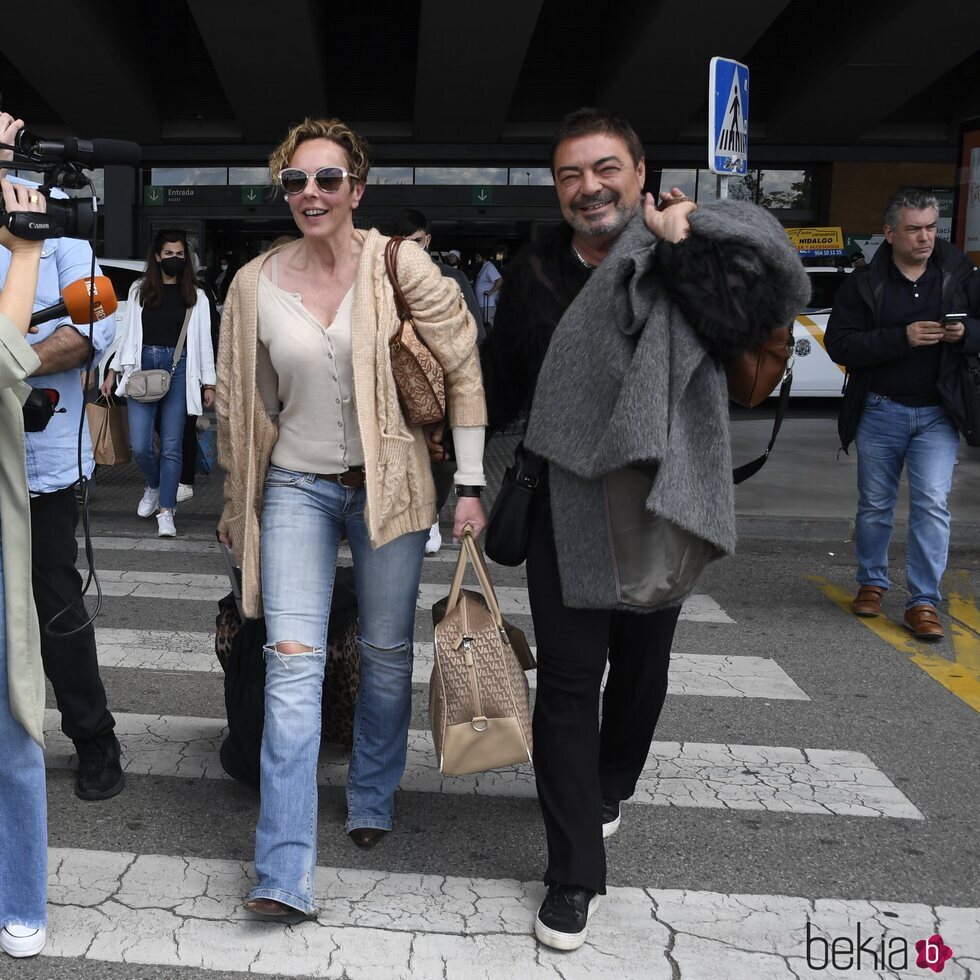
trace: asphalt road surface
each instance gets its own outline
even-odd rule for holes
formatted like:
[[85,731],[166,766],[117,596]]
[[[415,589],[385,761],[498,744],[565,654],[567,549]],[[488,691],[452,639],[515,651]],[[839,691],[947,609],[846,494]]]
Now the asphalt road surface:
[[[961,514],[945,583],[947,641],[924,647],[900,627],[904,591],[895,583],[880,621],[857,620],[846,609],[854,584],[846,505],[831,514],[799,501],[781,508],[757,499],[794,468],[791,447],[752,497],[740,496],[740,554],[710,567],[681,615],[674,649],[670,694],[643,777],[608,848],[609,892],[591,921],[587,946],[569,955],[538,947],[532,936],[532,917],[543,895],[544,838],[530,767],[458,779],[438,775],[428,734],[427,681],[432,659],[429,605],[448,590],[457,551],[449,544],[425,563],[419,605],[409,763],[397,803],[396,830],[373,851],[358,851],[343,833],[345,757],[336,747],[323,746],[320,771],[318,920],[292,926],[256,920],[240,908],[249,887],[258,796],[224,776],[216,757],[224,726],[222,676],[212,648],[216,599],[229,590],[212,532],[219,493],[215,476],[200,478],[195,500],[180,508],[176,540],[157,540],[155,523],[134,516],[142,486],[131,467],[103,474],[92,504],[97,566],[105,597],[97,628],[100,658],[127,770],[126,790],[108,802],[81,802],[72,794],[72,746],[61,736],[53,700],[49,698],[50,921],[47,948],[35,961],[0,960],[3,978],[216,978],[252,976],[364,978],[713,978],[918,977],[936,975],[915,962],[951,948],[942,978],[980,977],[980,898],[977,767],[980,700],[980,527]],[[523,569],[491,568],[507,616],[533,638]],[[964,457],[965,494],[977,489],[975,459]],[[904,565],[904,533],[900,527],[893,550],[894,569]],[[831,453],[807,470],[816,474],[839,463]],[[803,432],[790,429],[780,439],[809,447]],[[847,474],[839,478],[842,501],[854,488]],[[765,428],[753,420],[745,450]],[[795,475],[816,496],[813,475]]]

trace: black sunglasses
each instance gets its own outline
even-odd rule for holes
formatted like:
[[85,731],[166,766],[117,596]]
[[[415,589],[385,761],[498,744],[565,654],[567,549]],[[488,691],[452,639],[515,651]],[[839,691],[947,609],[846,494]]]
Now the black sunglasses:
[[353,176],[346,169],[338,167],[323,167],[312,175],[303,170],[296,168],[290,168],[282,170],[279,175],[279,181],[285,193],[290,194],[302,193],[306,188],[311,176],[315,179],[317,187],[325,193],[335,193],[340,190],[346,178]]

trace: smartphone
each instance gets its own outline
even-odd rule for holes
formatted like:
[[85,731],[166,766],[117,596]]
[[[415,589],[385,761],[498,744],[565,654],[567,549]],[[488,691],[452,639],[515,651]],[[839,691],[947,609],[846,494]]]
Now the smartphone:
[[942,322],[944,326],[959,322],[963,322],[967,319],[968,315],[967,313],[948,313],[942,316]]

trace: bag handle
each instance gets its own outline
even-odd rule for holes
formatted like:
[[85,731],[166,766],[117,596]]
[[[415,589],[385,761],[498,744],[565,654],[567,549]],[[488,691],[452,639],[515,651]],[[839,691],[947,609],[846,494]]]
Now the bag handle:
[[472,535],[468,527],[464,532],[461,542],[460,551],[446,607],[446,614],[452,611],[458,603],[467,562],[472,563],[492,617],[499,630],[504,630],[503,619],[482,551]]
[[182,327],[175,350],[171,373],[171,377],[175,374],[183,349],[188,326],[192,314],[193,306],[186,309]]
[[498,630],[504,630],[503,620],[498,601],[492,584],[481,548],[468,528],[464,532],[463,541],[466,546],[491,613]]
[[737,485],[754,475],[764,466],[773,448],[788,407],[793,377],[791,365],[787,370],[783,380],[775,415],[771,436],[767,447],[763,454],[746,464],[733,468],[733,483]]
[[392,286],[393,290],[397,314],[400,321],[411,320],[412,316],[410,308],[405,298],[397,277],[397,255],[400,244],[404,239],[400,237],[391,237],[385,247],[385,263],[387,274]]

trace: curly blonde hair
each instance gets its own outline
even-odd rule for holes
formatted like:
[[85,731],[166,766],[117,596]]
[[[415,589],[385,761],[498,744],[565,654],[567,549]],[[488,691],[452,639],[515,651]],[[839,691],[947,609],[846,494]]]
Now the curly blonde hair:
[[347,158],[347,168],[353,181],[359,180],[365,182],[370,168],[369,145],[365,139],[351,129],[339,119],[306,117],[302,122],[293,126],[269,157],[269,168],[273,182],[278,184],[280,172],[287,167],[298,146],[305,141],[313,139],[326,139],[335,143],[343,149]]

